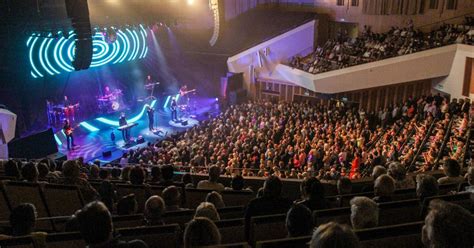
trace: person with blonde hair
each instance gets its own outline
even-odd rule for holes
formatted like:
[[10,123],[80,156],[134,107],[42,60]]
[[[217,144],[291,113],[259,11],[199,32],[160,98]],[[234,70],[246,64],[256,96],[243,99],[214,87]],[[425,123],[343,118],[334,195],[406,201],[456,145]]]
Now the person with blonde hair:
[[194,218],[199,217],[205,217],[213,221],[219,221],[220,219],[219,213],[218,213],[216,208],[213,203],[207,202],[203,202],[196,208],[196,212],[195,213]]
[[361,229],[374,227],[378,226],[378,207],[376,202],[367,197],[355,197],[350,201],[351,211],[351,215],[350,217],[353,229]]
[[320,225],[314,232],[311,239],[309,248],[359,248],[359,241],[353,230],[348,226],[339,224],[334,222],[330,222],[325,224]]

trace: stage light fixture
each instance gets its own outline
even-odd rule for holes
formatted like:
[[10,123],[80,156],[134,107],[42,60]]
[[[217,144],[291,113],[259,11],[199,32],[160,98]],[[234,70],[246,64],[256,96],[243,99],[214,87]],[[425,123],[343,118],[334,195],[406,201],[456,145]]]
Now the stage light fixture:
[[187,4],[189,5],[193,5],[195,1],[193,0],[187,0]]

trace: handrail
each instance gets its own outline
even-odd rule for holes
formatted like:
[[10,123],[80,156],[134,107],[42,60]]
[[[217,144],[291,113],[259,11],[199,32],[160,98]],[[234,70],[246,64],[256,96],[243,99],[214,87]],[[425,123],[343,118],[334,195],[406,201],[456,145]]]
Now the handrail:
[[[472,121],[468,126],[469,130],[467,132],[466,137],[466,141],[464,149],[464,153],[462,157],[461,169],[466,167],[467,166],[466,162],[467,150],[470,146],[470,139],[472,135],[471,136],[471,131]],[[471,156],[472,158],[472,153]]]
[[410,164],[408,171],[412,171],[413,168],[417,159],[421,152],[423,147],[425,144],[428,138],[429,138],[433,128],[434,128],[437,119],[439,118],[434,118],[426,134],[419,147],[419,148],[416,153],[411,163]]
[[426,24],[419,26],[414,27],[419,29],[423,28],[430,26],[433,26],[440,23],[444,23],[444,22],[456,19],[463,17],[469,16],[470,15],[474,15],[474,12],[469,12],[471,13],[467,13],[457,16],[453,17],[438,21],[432,23]]
[[442,143],[441,147],[434,164],[432,168],[432,170],[435,170],[435,168],[439,168],[438,167],[444,151],[446,147],[447,142],[449,139],[451,135],[452,127],[454,121],[456,117],[455,115],[450,121],[450,122],[448,125],[447,131]]

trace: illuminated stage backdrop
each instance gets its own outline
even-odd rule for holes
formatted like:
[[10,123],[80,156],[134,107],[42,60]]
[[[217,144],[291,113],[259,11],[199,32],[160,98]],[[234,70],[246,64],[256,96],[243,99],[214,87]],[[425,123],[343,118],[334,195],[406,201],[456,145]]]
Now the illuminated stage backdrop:
[[[34,78],[43,77],[49,75],[53,76],[61,73],[74,71],[72,64],[75,54],[75,43],[76,35],[70,30],[69,37],[65,38],[64,36],[57,38],[50,34],[49,37],[40,37],[33,35],[29,37],[26,44],[29,50],[29,59],[31,66],[31,76]],[[108,43],[102,32],[96,32],[93,37],[93,53],[92,62],[90,67],[98,67],[109,64],[114,64],[146,58],[148,51],[147,41],[148,31],[140,24],[140,28],[130,29],[131,28],[118,29],[116,33],[117,37],[114,43]]]

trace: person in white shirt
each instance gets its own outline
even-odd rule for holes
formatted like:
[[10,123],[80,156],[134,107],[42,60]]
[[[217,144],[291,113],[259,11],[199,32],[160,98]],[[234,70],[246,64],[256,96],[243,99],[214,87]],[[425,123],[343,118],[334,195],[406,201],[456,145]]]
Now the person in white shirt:
[[217,165],[212,165],[209,169],[209,180],[203,180],[198,183],[197,188],[198,189],[203,189],[214,190],[219,192],[224,190],[224,185],[218,182],[218,181],[220,174],[220,169]]

